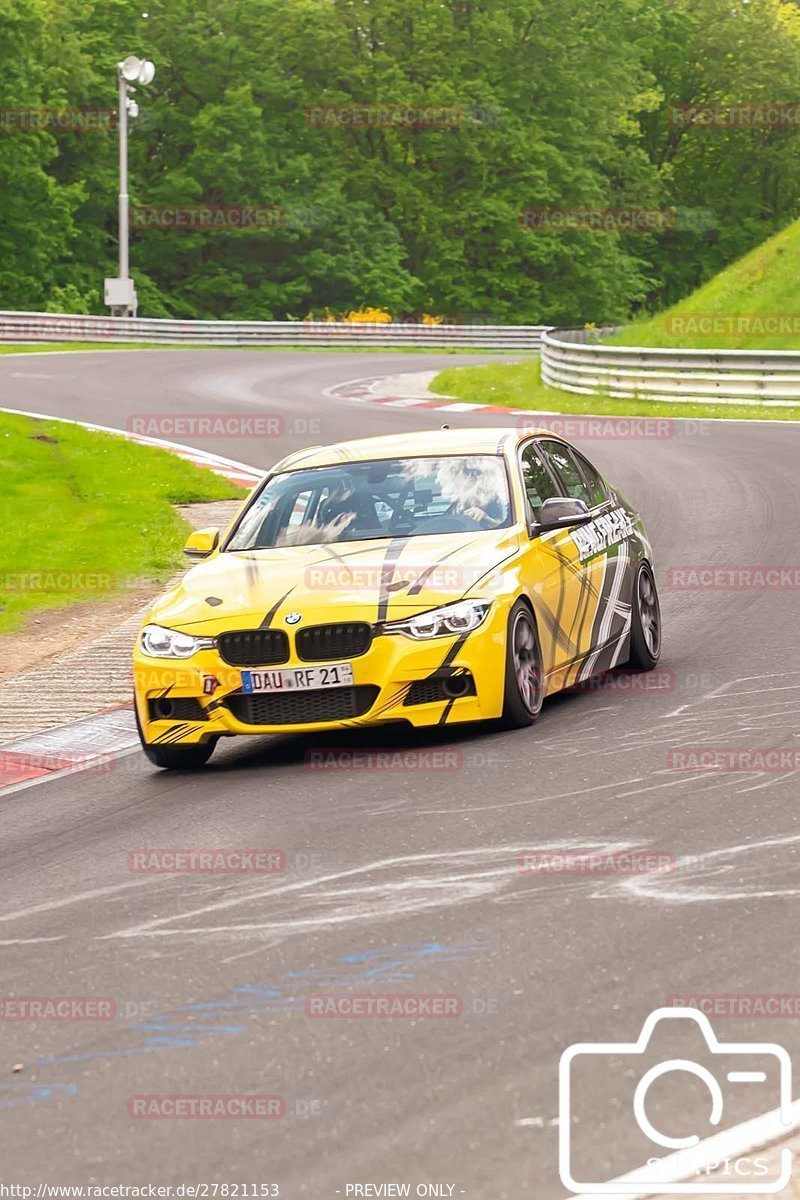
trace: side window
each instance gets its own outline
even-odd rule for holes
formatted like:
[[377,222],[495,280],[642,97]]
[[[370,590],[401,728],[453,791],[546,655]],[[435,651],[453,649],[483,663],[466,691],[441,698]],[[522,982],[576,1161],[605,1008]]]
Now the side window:
[[542,448],[562,487],[562,495],[582,500],[590,507],[592,506],[591,496],[578,467],[567,446],[554,442],[549,441],[542,444]]
[[521,462],[523,482],[527,497],[533,511],[534,519],[538,518],[539,510],[544,500],[557,495],[557,490],[549,472],[543,460],[539,446],[535,443],[530,443],[523,450],[521,456]]
[[308,513],[312,498],[313,493],[309,490],[297,494],[291,511],[288,517],[287,525],[291,527],[303,524]]
[[608,498],[605,486],[601,477],[597,471],[585,457],[573,449],[571,454],[577,463],[588,486],[591,497],[590,508],[604,503]]

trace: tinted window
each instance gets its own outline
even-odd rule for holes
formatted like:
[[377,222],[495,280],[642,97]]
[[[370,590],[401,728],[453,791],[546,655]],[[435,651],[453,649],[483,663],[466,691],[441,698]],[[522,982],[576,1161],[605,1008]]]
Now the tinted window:
[[302,524],[307,517],[314,500],[314,494],[310,491],[297,493],[294,503],[288,515],[287,523],[290,527]]
[[530,443],[523,451],[521,455],[521,463],[524,487],[535,518],[538,518],[538,512],[544,500],[557,494],[553,481],[544,463],[538,447],[535,443]]
[[475,455],[471,456],[368,461],[292,471],[273,476],[248,507],[226,549],[243,550],[310,544],[468,532],[509,526],[512,517],[504,461],[498,456]]
[[605,486],[601,477],[597,471],[583,455],[573,449],[572,456],[579,466],[590,491],[591,498],[590,507],[603,504],[608,498]]
[[562,488],[561,494],[584,501],[588,506],[592,507],[592,499],[578,467],[570,452],[568,447],[554,442],[545,442],[542,448],[546,453],[547,458],[554,470]]

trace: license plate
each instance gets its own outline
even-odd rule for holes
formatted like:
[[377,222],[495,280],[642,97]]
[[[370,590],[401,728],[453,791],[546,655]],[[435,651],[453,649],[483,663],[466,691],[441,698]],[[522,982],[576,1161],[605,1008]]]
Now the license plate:
[[242,691],[246,693],[309,690],[341,686],[352,686],[354,682],[352,665],[346,662],[306,668],[293,668],[253,671],[245,670],[241,671],[242,681]]

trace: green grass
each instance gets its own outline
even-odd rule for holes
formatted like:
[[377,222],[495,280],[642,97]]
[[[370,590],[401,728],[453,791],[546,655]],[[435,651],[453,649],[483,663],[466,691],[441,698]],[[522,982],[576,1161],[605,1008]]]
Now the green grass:
[[[800,223],[799,219],[720,273],[690,296],[668,310],[648,320],[631,324],[609,341],[621,344],[671,348],[783,350],[800,350]],[[772,331],[758,328],[757,319],[777,316],[788,319],[788,327]],[[716,317],[715,325],[704,331],[698,317]],[[739,318],[738,323],[727,318]]]
[[546,387],[541,381],[538,361],[509,365],[502,364],[446,369],[434,378],[430,389],[436,393],[453,397],[460,401],[539,411],[593,415],[711,418],[767,419],[772,420],[800,420],[800,404],[782,409],[759,405],[684,403],[661,402],[642,399],[614,399],[600,394],[587,396]]
[[[0,633],[14,630],[32,612],[151,587],[153,591],[181,565],[180,551],[189,528],[172,505],[244,496],[244,491],[209,471],[162,450],[130,442],[121,437],[86,430],[79,426],[0,413],[0,506],[5,515],[0,566]],[[67,572],[69,578],[52,579],[53,574]]]
[[[681,349],[703,349],[800,350],[800,219],[732,265],[670,310],[629,326],[606,342],[613,344]],[[496,404],[508,407],[591,415],[631,415],[663,417],[800,420],[800,402],[790,408],[759,405],[612,399],[603,394],[584,396],[546,387],[541,381],[538,363],[527,362],[508,366],[503,364],[443,370],[433,381],[432,390],[467,402]],[[764,328],[766,318],[783,318],[783,328],[772,332]]]

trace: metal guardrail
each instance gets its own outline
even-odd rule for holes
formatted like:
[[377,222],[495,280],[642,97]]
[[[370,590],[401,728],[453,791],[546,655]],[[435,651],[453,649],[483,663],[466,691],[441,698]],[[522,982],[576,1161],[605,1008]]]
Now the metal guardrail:
[[714,403],[757,403],[780,406],[800,402],[800,351],[682,350],[612,346],[597,339],[613,330],[563,330],[544,325],[524,326],[333,322],[321,321],[193,321],[0,311],[0,343],[75,341],[169,345],[290,346],[347,346],[461,348],[515,351],[541,351],[541,375],[546,385],[585,395],[603,393],[615,398],[642,398],[666,401],[687,400]]
[[541,348],[541,376],[546,385],[575,393],[588,394],[603,393],[615,398],[640,398],[677,402],[689,400],[712,403],[757,403],[778,406],[800,402],[800,351],[698,350],[678,350],[607,345],[597,341],[598,335],[608,331],[551,329],[543,333]]
[[0,343],[23,343],[57,341],[81,341],[191,345],[278,346],[323,346],[332,344],[346,346],[467,348],[506,350],[538,350],[542,334],[549,326],[523,326],[374,323],[312,321],[182,321],[152,318],[107,317],[0,311]]

